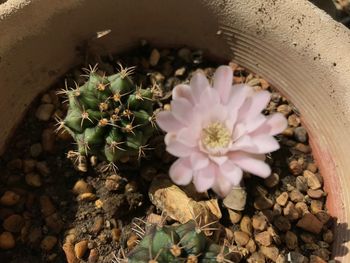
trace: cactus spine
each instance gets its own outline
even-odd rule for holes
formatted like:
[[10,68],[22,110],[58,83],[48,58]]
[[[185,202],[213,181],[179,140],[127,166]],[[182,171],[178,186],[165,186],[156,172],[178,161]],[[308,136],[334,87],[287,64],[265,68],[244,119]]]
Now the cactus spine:
[[[134,68],[121,68],[120,72],[111,76],[99,75],[96,67],[90,69],[87,75],[88,79],[84,85],[80,86],[76,85],[75,89],[65,89],[58,93],[66,95],[69,106],[65,119],[58,122],[58,130],[64,128],[71,134],[77,145],[77,151],[69,153],[76,156],[80,163],[80,159],[88,155],[95,155],[107,161],[114,166],[119,160],[133,156],[142,157],[148,141],[154,132],[153,93],[149,88],[144,89],[135,85],[129,76],[133,73]],[[82,167],[80,170],[84,171],[86,168]]]

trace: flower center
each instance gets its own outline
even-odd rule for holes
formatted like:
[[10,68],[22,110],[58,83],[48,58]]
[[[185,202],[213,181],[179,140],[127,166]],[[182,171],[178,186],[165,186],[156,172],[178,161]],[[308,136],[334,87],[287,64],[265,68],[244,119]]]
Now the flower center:
[[219,122],[216,122],[212,123],[202,130],[202,142],[204,146],[208,149],[212,149],[225,148],[229,146],[231,138],[231,134],[230,132],[225,125]]

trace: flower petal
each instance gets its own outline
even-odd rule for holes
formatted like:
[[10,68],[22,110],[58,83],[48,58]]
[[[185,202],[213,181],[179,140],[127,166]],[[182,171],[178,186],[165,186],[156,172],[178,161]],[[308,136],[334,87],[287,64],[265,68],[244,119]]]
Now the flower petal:
[[206,77],[203,72],[199,71],[195,72],[190,81],[191,90],[192,94],[192,98],[193,98],[195,102],[199,102],[200,97],[205,88],[210,87],[208,79]]
[[232,185],[230,181],[224,176],[221,173],[217,167],[216,174],[216,176],[214,184],[212,187],[212,188],[220,197],[224,197],[227,196],[232,189]]
[[176,138],[170,138],[172,139],[167,139],[167,143],[166,148],[167,152],[177,157],[186,157],[190,155],[192,153],[193,149],[177,141]]
[[267,105],[269,101],[271,96],[270,92],[266,91],[260,91],[256,92],[250,97],[246,100],[242,106],[239,111],[238,121],[240,122],[248,118],[249,119],[256,117]]
[[177,137],[176,137],[178,141],[190,147],[194,147],[198,146],[200,135],[200,131],[201,131],[200,127],[187,127],[189,128],[184,128],[180,130],[177,134]]
[[193,183],[195,187],[198,192],[202,192],[206,191],[212,187],[214,183],[215,179],[215,169],[213,165],[210,165],[204,169],[199,170],[194,172],[193,179]]
[[173,115],[177,120],[185,125],[189,125],[190,124],[193,117],[193,105],[186,99],[182,98],[178,98],[171,101],[171,111]]
[[229,96],[229,100],[227,104],[227,105],[230,109],[235,111],[239,109],[243,104],[247,97],[253,94],[253,90],[249,85],[245,84],[236,84],[232,86],[231,93]]
[[242,135],[238,140],[234,142],[230,148],[231,151],[235,151],[239,150],[246,151],[250,151],[257,152],[258,150],[257,146],[249,135]]
[[282,113],[275,113],[267,117],[265,123],[262,125],[251,134],[254,135],[258,135],[263,134],[276,135],[282,132],[287,128],[288,124],[287,120]]
[[172,165],[169,170],[169,175],[173,182],[179,185],[186,185],[190,183],[192,179],[193,173],[192,169],[190,167],[190,163],[188,158],[179,158],[179,159],[175,161]]
[[217,90],[214,89],[208,86],[203,91],[200,97],[200,99],[199,103],[201,108],[204,107],[208,107],[208,105],[215,105],[220,103],[220,97],[217,91]]
[[215,163],[220,166],[221,165],[227,161],[228,159],[229,158],[225,155],[221,156],[217,156],[209,155],[210,160],[211,160]]
[[237,186],[239,185],[241,181],[243,176],[243,172],[233,161],[229,160],[228,159],[225,163],[220,166],[219,166],[221,174],[232,183],[233,186]]
[[213,86],[218,92],[223,103],[226,104],[229,99],[229,95],[231,91],[232,88],[233,72],[230,66],[220,66],[215,72],[213,78]]
[[167,111],[161,111],[163,112],[159,112],[156,116],[156,121],[159,127],[163,130],[167,132],[175,132],[179,130],[184,127],[184,125],[176,119],[172,113],[173,112]]
[[173,88],[172,94],[172,98],[175,99],[183,98],[188,100],[191,104],[195,104],[194,103],[192,96],[191,88],[189,85],[183,84],[179,84]]
[[254,155],[252,155],[242,152],[232,152],[229,157],[232,162],[233,162],[243,170],[245,171],[264,178],[270,176],[271,172],[269,165],[268,165],[263,161],[254,157]]
[[199,170],[204,168],[208,166],[209,164],[210,163],[208,158],[207,155],[204,154],[200,152],[192,152],[190,158],[191,166],[193,170]]
[[267,153],[275,151],[279,149],[280,148],[279,144],[275,138],[273,136],[269,135],[258,135],[260,136],[256,136],[252,137],[252,140],[257,147],[258,151],[252,150],[248,152],[257,153]]

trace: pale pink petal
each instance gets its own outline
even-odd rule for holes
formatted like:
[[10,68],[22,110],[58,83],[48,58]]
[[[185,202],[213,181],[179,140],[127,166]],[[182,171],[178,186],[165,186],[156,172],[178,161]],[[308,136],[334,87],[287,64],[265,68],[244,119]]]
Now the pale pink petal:
[[194,73],[190,81],[192,96],[195,102],[199,102],[201,94],[206,89],[204,88],[210,87],[208,79],[206,77],[203,72],[198,71]]
[[191,166],[193,170],[199,170],[204,168],[208,166],[209,164],[210,163],[207,155],[200,152],[192,152],[190,158]]
[[261,126],[266,122],[266,117],[262,114],[258,114],[257,116],[251,119],[248,119],[245,123],[244,121],[245,128],[247,133],[249,133],[255,130]]
[[172,165],[169,170],[169,175],[173,182],[179,185],[186,185],[190,183],[192,179],[193,173],[192,169],[191,169],[189,160],[186,158],[179,158],[179,159],[175,161]]
[[166,150],[171,154],[177,157],[186,157],[190,155],[193,150],[193,148],[187,146],[179,142],[175,139],[171,138],[168,142],[166,146]]
[[252,139],[249,135],[243,135],[236,141],[231,145],[230,150],[233,151],[242,150],[247,151],[247,150],[255,152],[259,151],[256,145]]
[[216,176],[214,184],[212,187],[212,188],[220,197],[224,197],[227,196],[232,189],[232,185],[230,181],[226,177],[222,175],[218,168],[217,168],[216,172]]
[[241,121],[246,119],[247,118],[253,118],[259,114],[260,114],[262,110],[266,107],[269,101],[271,96],[270,92],[266,91],[258,91],[246,100],[242,106],[239,111],[239,115],[238,122],[242,122]]
[[184,127],[184,125],[176,119],[172,113],[173,112],[167,111],[161,111],[163,112],[159,112],[156,116],[156,121],[159,127],[163,130],[167,132],[176,132],[180,130],[180,129]]
[[186,99],[182,98],[178,98],[171,101],[171,111],[173,115],[177,120],[185,125],[190,125],[193,118],[193,107],[190,102]]
[[242,152],[232,152],[229,157],[231,161],[232,161],[243,170],[245,171],[264,178],[268,177],[271,173],[271,170],[269,166],[263,161],[259,159],[254,158],[254,155],[252,155]]
[[204,169],[199,170],[194,172],[193,177],[193,183],[195,187],[198,192],[202,192],[206,191],[212,187],[215,180],[215,173],[214,166],[212,165],[210,165]]
[[201,115],[202,121],[202,127],[207,127],[209,124],[217,122],[224,123],[227,118],[228,114],[228,108],[220,104],[216,104],[218,105],[208,105],[208,108],[211,110],[208,112],[206,112],[206,114]]
[[263,134],[276,135],[282,132],[287,128],[288,124],[287,120],[282,113],[275,113],[267,117],[265,123],[252,133],[251,135],[258,135]]
[[249,86],[245,84],[236,84],[232,86],[231,93],[229,96],[229,100],[227,104],[227,105],[231,110],[236,111],[242,106],[247,97],[253,94],[253,89]]
[[252,150],[248,152],[257,153],[267,153],[275,151],[279,149],[279,144],[276,139],[272,136],[268,135],[258,135],[260,136],[256,136],[252,137],[252,140],[257,147],[258,151],[257,151]]
[[222,175],[232,183],[232,185],[237,186],[239,185],[241,181],[243,176],[243,172],[233,161],[229,160],[228,159],[225,163],[220,166],[219,167]]
[[229,96],[232,88],[233,72],[230,66],[221,66],[215,71],[213,79],[213,85],[214,89],[216,89],[220,95],[221,100],[225,105],[229,99]]
[[220,166],[221,165],[227,161],[228,159],[229,158],[225,155],[221,156],[217,156],[209,155],[210,160],[211,160],[215,163]]
[[178,132],[176,137],[177,141],[178,141],[190,147],[197,147],[199,143],[200,137],[200,127],[187,127],[189,128],[184,128],[182,129]]
[[172,98],[175,99],[182,98],[187,99],[191,104],[195,104],[194,103],[192,96],[191,88],[189,85],[183,84],[179,84],[173,88],[172,94]]
[[199,103],[201,108],[204,107],[208,107],[208,105],[215,105],[220,103],[220,97],[217,91],[217,90],[214,89],[208,86],[203,91],[200,97],[200,99]]
[[233,141],[236,141],[246,133],[246,128],[244,124],[245,123],[236,123],[236,124],[233,129],[233,132],[232,137]]

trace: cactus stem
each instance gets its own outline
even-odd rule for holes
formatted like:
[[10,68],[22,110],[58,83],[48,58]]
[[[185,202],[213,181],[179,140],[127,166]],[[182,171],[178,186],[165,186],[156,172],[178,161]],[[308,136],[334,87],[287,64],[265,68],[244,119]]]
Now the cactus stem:
[[65,126],[65,122],[57,115],[55,115],[54,118],[56,122],[55,125],[57,128],[55,129],[55,133],[61,133],[61,134],[65,131],[66,127]]
[[[115,122],[120,120],[121,119],[120,116],[116,115],[118,114],[113,114],[113,116],[112,114],[110,118],[111,120],[111,121]],[[118,125],[117,127],[119,127]]]
[[127,117],[130,121],[130,119],[133,114],[133,112],[128,109],[125,109],[122,114],[122,116]]
[[152,88],[151,86],[151,91],[153,95],[153,97],[160,98],[164,95],[163,94],[162,90],[158,84],[157,83],[153,83]]
[[104,126],[108,125],[108,120],[106,118],[102,118],[104,119],[99,120],[98,125],[101,127],[106,127]]
[[85,109],[83,105],[83,111],[81,115],[82,120],[81,121],[81,128],[83,125],[83,123],[85,119],[89,120],[92,124],[94,122],[90,119],[89,114],[86,110],[85,112]]
[[106,102],[102,102],[99,104],[99,108],[101,112],[109,110],[108,109],[108,104]]
[[163,250],[163,248],[162,248],[158,251],[156,256],[154,256],[156,257],[152,259],[152,249],[150,245],[149,247],[149,251],[150,261],[149,259],[148,263],[158,263],[158,262],[157,260]]
[[118,255],[117,257],[114,253],[114,257],[115,261],[114,259],[113,263],[127,263],[128,261],[128,257],[127,259],[126,254],[123,247],[119,247],[121,248],[118,251]]
[[201,254],[201,253],[197,255],[194,255],[192,254],[187,257],[186,263],[198,263],[198,258]]
[[152,116],[150,116],[148,120],[153,128],[158,129],[158,126],[156,124],[156,114],[154,113],[153,112]]
[[68,87],[67,81],[65,78],[65,88],[63,88],[56,92],[57,95],[62,95],[67,96],[70,91]]
[[117,172],[119,169],[117,165],[115,163],[111,162],[107,164],[102,166],[100,170],[102,172],[113,171],[111,172],[117,173]]
[[109,145],[108,147],[112,150],[113,153],[115,153],[115,150],[118,149],[122,151],[126,151],[127,150],[122,148],[118,145],[124,144],[124,142],[120,142],[112,141]]
[[145,234],[145,230],[143,229],[138,225],[134,222],[132,223],[133,227],[130,229],[135,232],[137,236],[141,239],[143,238]]
[[129,67],[125,67],[125,69],[119,61],[118,63],[119,67],[120,67],[119,71],[121,79],[122,78],[123,79],[127,77],[132,75],[134,72],[136,67],[135,66]]
[[141,158],[146,156],[146,155],[145,151],[148,150],[153,150],[154,148],[147,147],[150,145],[146,144],[148,145],[143,145],[139,147],[138,152],[138,160],[142,159]]
[[96,72],[97,72],[98,68],[98,64],[96,63],[93,67],[90,65],[89,64],[89,68],[85,68],[81,69],[87,74],[83,74],[80,76],[84,77],[88,77],[92,74]]

